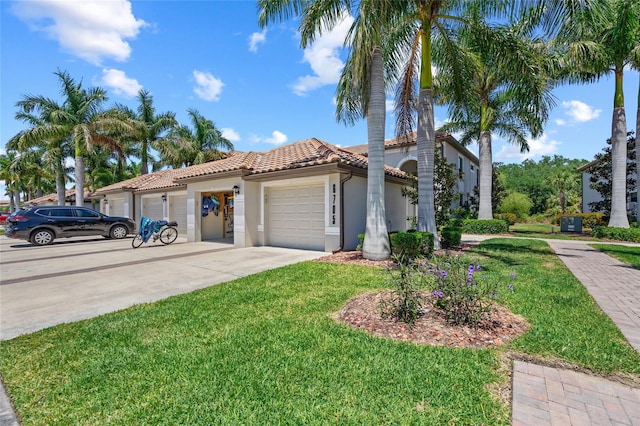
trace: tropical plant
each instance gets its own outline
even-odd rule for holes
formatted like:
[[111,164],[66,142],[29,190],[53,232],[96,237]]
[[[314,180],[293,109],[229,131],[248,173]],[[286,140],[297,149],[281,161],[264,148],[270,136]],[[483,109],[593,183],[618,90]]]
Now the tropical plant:
[[390,23],[394,2],[387,0],[376,0],[360,1],[357,10],[351,9],[356,3],[349,0],[330,0],[313,2],[301,1],[259,1],[260,9],[259,22],[264,26],[268,22],[288,17],[293,14],[302,15],[300,27],[301,44],[303,48],[314,41],[316,36],[331,29],[344,20],[348,12],[354,13],[355,18],[345,43],[351,47],[351,52],[343,70],[336,91],[336,111],[337,121],[352,125],[361,118],[367,118],[368,150],[367,208],[365,235],[362,250],[363,257],[370,259],[386,259],[391,252],[386,221],[384,190],[385,184],[384,158],[385,120],[386,116],[385,103],[385,85],[383,41],[385,25]]
[[221,132],[212,121],[206,118],[195,109],[189,109],[188,113],[193,128],[183,125],[173,128],[165,139],[158,140],[158,147],[163,163],[174,168],[184,167],[216,160],[223,158],[224,154],[222,150],[233,150],[233,144],[223,136]]
[[47,141],[60,141],[64,140],[72,142],[74,148],[75,164],[75,175],[76,205],[83,205],[84,197],[85,166],[84,161],[86,156],[91,153],[95,145],[101,146],[120,155],[124,154],[119,140],[106,134],[131,134],[133,130],[124,116],[113,111],[105,112],[101,109],[102,104],[107,100],[106,91],[100,87],[86,89],[82,88],[82,81],[77,82],[66,72],[59,70],[54,74],[58,77],[64,102],[60,105],[50,99],[40,96],[27,95],[16,104],[24,114],[31,114],[36,111],[46,115],[49,119],[21,132],[18,143],[30,146]]
[[436,79],[437,101],[449,105],[450,120],[438,130],[448,132],[463,132],[460,141],[464,146],[475,141],[479,146],[479,198],[478,219],[484,220],[493,218],[492,195],[492,136],[496,134],[519,147],[522,152],[528,151],[527,136],[539,137],[543,130],[543,126],[554,103],[550,81],[551,59],[546,53],[546,46],[541,40],[530,37],[517,22],[508,26],[489,26],[474,15],[468,25],[460,28],[458,41],[469,54],[470,63],[466,65],[470,71],[462,98],[456,98],[450,69],[442,67]]
[[510,213],[515,215],[519,219],[524,219],[529,215],[532,203],[528,196],[524,194],[516,192],[510,192],[503,200],[497,210],[501,213]]
[[153,104],[153,97],[149,91],[141,89],[137,95],[138,105],[135,111],[124,105],[116,104],[116,108],[122,112],[133,121],[134,133],[130,136],[138,149],[141,162],[141,174],[145,174],[149,173],[150,151],[152,148],[157,150],[166,133],[178,125],[173,112],[168,112],[156,114]]
[[612,170],[611,175],[612,185],[610,226],[629,228],[626,205],[626,141],[627,127],[624,101],[623,84],[624,68],[630,65],[637,66],[640,62],[640,3],[636,0],[558,1],[537,0],[536,18],[541,18],[547,32],[555,38],[556,47],[566,55],[567,72],[565,78],[568,82],[588,83],[613,73],[615,86],[613,100],[612,129],[611,139],[612,151]]

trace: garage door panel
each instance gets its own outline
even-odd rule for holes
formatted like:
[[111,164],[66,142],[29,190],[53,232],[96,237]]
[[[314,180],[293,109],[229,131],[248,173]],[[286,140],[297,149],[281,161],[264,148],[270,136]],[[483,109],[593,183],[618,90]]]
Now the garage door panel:
[[120,217],[124,216],[124,199],[110,199],[109,202],[109,215],[112,216],[120,216]]
[[163,204],[162,199],[149,198],[145,198],[143,201],[143,206],[142,215],[149,218],[153,220],[162,220],[164,217],[163,208]]
[[325,245],[324,216],[324,185],[304,186],[281,188],[271,188],[269,202],[269,245],[307,249],[324,250]]
[[178,230],[179,234],[185,236],[187,231],[187,198],[186,194],[181,196],[171,196],[170,199],[171,206],[170,213],[170,220],[174,220],[178,222]]

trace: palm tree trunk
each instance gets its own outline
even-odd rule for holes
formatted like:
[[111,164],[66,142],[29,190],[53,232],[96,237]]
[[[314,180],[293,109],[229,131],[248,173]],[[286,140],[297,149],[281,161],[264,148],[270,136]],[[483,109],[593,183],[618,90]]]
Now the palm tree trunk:
[[148,154],[147,149],[148,151],[148,145],[146,141],[142,141],[141,162],[141,174],[143,175],[148,174]]
[[480,136],[479,143],[479,202],[478,219],[483,220],[489,220],[493,219],[492,204],[492,157],[491,134],[489,131],[483,131]]
[[83,156],[76,154],[75,161],[75,199],[76,197],[75,204],[77,206],[84,206],[84,165]]
[[627,150],[626,125],[625,107],[617,107],[613,109],[612,128],[612,135],[611,139],[612,143],[612,172],[611,177],[612,181],[611,214],[609,225],[610,227],[629,228],[629,224],[627,215],[626,194],[626,182]]
[[384,142],[385,134],[385,89],[384,84],[382,55],[379,47],[375,47],[372,54],[370,97],[367,114],[368,146],[368,169],[366,226],[362,252],[364,258],[374,260],[388,259],[391,251],[386,223],[385,202]]
[[434,171],[435,128],[434,123],[433,96],[431,88],[420,89],[418,104],[418,117],[417,138],[416,143],[417,147],[418,191],[418,217],[417,230],[423,232],[431,232],[434,236],[434,248],[439,250],[440,246],[435,219]]
[[65,184],[65,177],[64,166],[61,159],[58,160],[60,161],[56,161],[56,184],[57,200],[57,204],[61,206],[65,204],[65,190],[66,192]]

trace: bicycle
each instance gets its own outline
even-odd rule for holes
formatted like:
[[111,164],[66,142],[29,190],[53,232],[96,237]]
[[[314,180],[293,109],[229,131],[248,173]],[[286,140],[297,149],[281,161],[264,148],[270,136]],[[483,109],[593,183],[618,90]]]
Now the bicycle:
[[142,216],[141,221],[140,229],[132,241],[132,246],[134,249],[139,247],[144,243],[148,242],[152,238],[154,242],[159,239],[161,243],[167,245],[173,243],[177,238],[178,234],[177,227],[178,225],[176,221],[169,222],[164,220],[155,221]]

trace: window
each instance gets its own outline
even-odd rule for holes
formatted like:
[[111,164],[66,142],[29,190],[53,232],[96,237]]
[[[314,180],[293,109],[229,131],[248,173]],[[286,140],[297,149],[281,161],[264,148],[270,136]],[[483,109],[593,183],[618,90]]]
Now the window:
[[92,210],[86,209],[76,209],[76,215],[79,217],[95,218],[99,218],[101,216],[97,212]]
[[63,209],[40,209],[36,212],[40,215],[48,217],[74,217],[73,209],[69,208],[65,208]]
[[463,158],[459,156],[458,159],[458,167],[459,177],[460,179],[464,179],[464,162]]
[[475,168],[474,164],[470,164],[470,170],[471,172],[475,172]]

